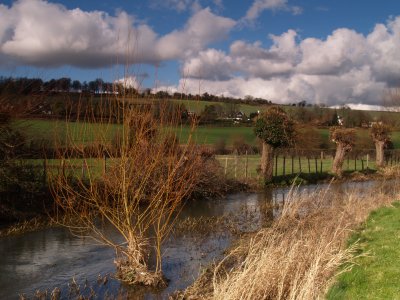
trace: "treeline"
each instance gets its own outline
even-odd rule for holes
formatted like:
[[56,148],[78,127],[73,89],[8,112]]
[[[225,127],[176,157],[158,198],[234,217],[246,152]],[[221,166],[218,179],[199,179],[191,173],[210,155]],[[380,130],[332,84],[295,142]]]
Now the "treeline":
[[[259,98],[255,98],[249,95],[243,98],[239,98],[220,96],[204,93],[200,95],[176,92],[171,94],[165,91],[154,92],[150,89],[140,90],[125,86],[120,82],[107,82],[100,78],[86,82],[82,82],[65,77],[46,81],[39,78],[22,78],[0,77],[0,97],[9,99],[11,104],[23,107],[29,112],[31,117],[50,118],[64,118],[70,113],[72,118],[78,116],[90,106],[96,117],[98,117],[98,103],[104,100],[102,96],[112,97],[122,95],[127,95],[127,99],[134,99],[146,101],[153,100],[164,102],[171,99],[180,100],[192,100],[212,102],[217,102],[207,104],[201,112],[196,114],[189,109],[178,107],[182,114],[183,121],[189,117],[196,117],[203,124],[230,125],[234,123],[249,124],[259,115],[256,107],[249,115],[245,115],[241,109],[240,104],[263,105],[275,105],[270,100]],[[297,122],[314,126],[370,127],[372,123],[382,121],[396,128],[400,128],[400,120],[397,115],[392,113],[376,114],[367,111],[353,110],[345,106],[338,109],[332,109],[323,105],[311,104],[303,100],[299,102],[283,105],[290,116]]]
[[121,93],[138,94],[138,90],[134,88],[124,86],[123,83],[117,82],[107,82],[100,78],[98,78],[92,81],[85,81],[81,82],[78,80],[73,80],[70,78],[65,77],[57,79],[52,79],[45,81],[39,78],[24,78],[0,77],[0,94],[7,95],[34,95],[40,93],[82,93],[105,94],[117,94]]
[[123,82],[107,82],[100,78],[90,81],[83,81],[83,82],[66,77],[44,81],[39,78],[29,78],[23,77],[19,78],[7,77],[0,77],[0,94],[15,95],[28,95],[44,93],[79,93],[102,94],[126,94],[130,96],[135,96],[143,98],[164,99],[173,99],[196,100],[204,101],[225,102],[252,104],[274,104],[270,101],[262,98],[255,98],[251,96],[247,96],[243,98],[239,98],[213,95],[208,93],[198,94],[185,93],[181,92],[170,93],[166,91],[160,91],[154,92],[149,88],[141,90],[123,84]]

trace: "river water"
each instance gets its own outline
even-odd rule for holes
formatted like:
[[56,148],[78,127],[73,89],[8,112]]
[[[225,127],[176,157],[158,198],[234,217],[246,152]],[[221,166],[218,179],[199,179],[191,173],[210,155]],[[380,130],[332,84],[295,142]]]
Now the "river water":
[[[290,188],[276,188],[257,193],[243,193],[235,194],[219,200],[196,201],[188,203],[180,215],[176,231],[163,246],[163,272],[169,280],[168,288],[158,291],[141,288],[133,288],[123,285],[111,275],[115,272],[114,259],[114,251],[108,247],[100,245],[91,239],[73,236],[66,228],[50,228],[0,239],[0,299],[16,299],[23,294],[32,297],[36,290],[51,292],[55,287],[61,288],[63,299],[74,298],[70,286],[79,286],[80,294],[88,296],[93,290],[98,300],[114,294],[131,299],[164,299],[169,294],[178,289],[183,289],[192,283],[198,276],[202,269],[223,256],[223,252],[230,244],[235,237],[235,232],[252,231],[267,225],[279,212],[269,204],[284,202]],[[356,187],[361,193],[371,191],[379,182],[362,182],[360,183],[343,183],[329,186],[329,194],[340,194]],[[327,188],[326,185],[300,187],[301,193],[310,193],[320,188]],[[74,279],[77,285],[71,284]],[[185,230],[190,226],[192,230]]]

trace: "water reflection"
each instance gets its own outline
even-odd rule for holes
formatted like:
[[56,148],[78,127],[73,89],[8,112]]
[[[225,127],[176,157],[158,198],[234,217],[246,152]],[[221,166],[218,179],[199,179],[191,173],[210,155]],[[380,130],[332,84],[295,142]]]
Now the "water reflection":
[[[74,237],[66,230],[62,228],[52,228],[13,237],[4,238],[0,240],[0,299],[17,299],[20,292],[31,296],[38,289],[52,289],[57,286],[61,288],[64,295],[68,295],[68,282],[74,277],[80,286],[81,291],[85,291],[87,296],[92,287],[100,299],[107,294],[121,294],[137,299],[164,298],[170,293],[176,290],[185,288],[195,280],[203,268],[222,257],[224,249],[228,247],[234,237],[233,231],[227,230],[223,226],[228,222],[235,224],[237,230],[248,232],[254,231],[264,226],[268,226],[279,213],[279,205],[286,201],[290,188],[277,188],[258,193],[247,194],[243,193],[233,195],[221,200],[191,202],[186,205],[180,216],[180,221],[190,218],[194,219],[215,220],[222,217],[224,222],[209,224],[211,229],[206,233],[187,232],[172,235],[166,242],[163,248],[163,269],[170,283],[167,289],[160,291],[150,291],[146,289],[130,288],[109,277],[107,284],[97,282],[98,275],[107,276],[115,271],[113,263],[114,253],[112,249],[97,244],[91,239]],[[359,195],[370,192],[378,187],[384,192],[391,192],[392,183],[386,184],[372,182],[346,183],[331,185],[328,192],[329,196],[345,194],[357,188]],[[300,187],[298,192],[308,194],[328,186],[325,185]]]

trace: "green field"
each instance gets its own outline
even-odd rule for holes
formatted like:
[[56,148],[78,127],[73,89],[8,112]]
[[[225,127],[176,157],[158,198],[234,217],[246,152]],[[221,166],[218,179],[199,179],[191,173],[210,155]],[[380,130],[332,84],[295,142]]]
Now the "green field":
[[400,202],[395,202],[393,206],[379,209],[370,215],[365,225],[365,228],[353,236],[349,244],[358,241],[361,249],[359,254],[361,255],[355,262],[354,266],[350,272],[343,273],[338,279],[327,295],[327,299],[400,299],[400,249],[399,245],[400,229]]
[[[90,175],[96,177],[100,176],[103,172],[107,172],[117,161],[117,159],[92,158],[84,159],[77,158],[75,159],[67,159],[63,161],[59,159],[47,159],[45,165],[43,159],[34,159],[26,160],[27,163],[37,166],[38,169],[48,174],[48,176],[62,172],[66,174],[71,174],[81,177]],[[274,169],[273,176],[289,175],[302,173],[306,174],[329,173],[332,165],[332,157],[328,156],[323,159],[321,164],[321,158],[312,158],[308,159],[305,157],[294,157],[293,159],[289,156],[284,158],[284,156],[279,156],[277,161],[274,161]],[[255,178],[259,177],[258,169],[260,164],[260,155],[217,155],[216,157],[220,164],[225,175],[230,178]],[[355,163],[354,159],[345,160],[343,167],[343,171],[360,171],[368,169],[375,169],[375,163],[371,160],[367,162],[366,156],[359,158]]]
[[[28,141],[45,139],[50,143],[54,143],[55,138],[61,142],[66,141],[66,131],[70,134],[73,140],[84,144],[94,141],[111,141],[118,130],[119,125],[114,124],[104,125],[93,123],[81,123],[47,120],[23,120],[14,122],[15,126],[21,129],[27,137]],[[229,147],[236,138],[243,138],[245,142],[251,145],[257,145],[257,141],[253,132],[253,128],[240,126],[224,127],[200,126],[196,128],[193,136],[196,143],[212,145],[223,139]],[[373,149],[373,144],[369,137],[369,130],[360,128],[357,130],[359,149]],[[177,128],[176,132],[182,144],[187,141],[190,131],[189,126],[182,126]],[[316,130],[319,135],[319,139],[327,145],[334,149],[334,144],[329,142],[329,130],[325,128]],[[400,149],[400,131],[392,132],[392,139],[396,149]]]
[[[56,139],[62,142],[67,139],[66,132],[71,136],[73,141],[80,142],[84,144],[94,141],[111,141],[117,132],[120,125],[113,124],[109,125],[105,125],[93,123],[81,123],[46,120],[23,120],[14,123],[27,137],[28,141],[35,140],[39,140],[43,139],[52,142]],[[254,145],[256,142],[252,127],[213,127],[201,126],[196,128],[193,137],[194,141],[199,144],[207,144],[211,145],[220,140],[225,140],[228,145],[231,145],[234,139],[238,137],[243,137],[247,143]],[[176,128],[175,132],[182,143],[187,141],[191,131],[190,126],[182,126]]]
[[[328,156],[323,159],[321,164],[321,158],[312,158],[308,159],[305,157],[294,157],[293,159],[289,156],[284,158],[284,156],[279,156],[277,161],[274,161],[274,168],[273,175],[276,176],[289,175],[303,173],[308,173],[312,174],[319,173],[330,173],[332,166],[332,157]],[[255,178],[259,176],[257,170],[260,164],[260,156],[258,155],[239,156],[231,155],[216,155],[217,158],[227,176],[233,178]],[[360,171],[368,169],[376,169],[375,162],[371,160],[367,161],[367,157],[365,155],[356,161],[353,159],[345,160],[343,167],[343,171]]]

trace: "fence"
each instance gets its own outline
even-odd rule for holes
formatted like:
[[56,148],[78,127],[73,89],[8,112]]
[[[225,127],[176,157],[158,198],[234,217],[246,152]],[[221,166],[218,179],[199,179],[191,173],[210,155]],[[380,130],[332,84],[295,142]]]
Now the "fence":
[[[333,151],[304,151],[284,150],[274,156],[273,173],[274,176],[283,176],[304,173],[314,174],[330,172],[335,152]],[[259,176],[260,155],[218,155],[217,158],[220,162],[226,176],[233,178],[255,178]],[[354,151],[347,154],[343,166],[343,171],[359,171],[372,170],[376,169],[375,162],[376,159],[374,150],[364,150],[362,151]],[[400,164],[400,150],[387,150],[385,153],[385,161],[387,165],[391,166]]]
[[[314,174],[330,172],[334,156],[334,151],[313,151],[285,150],[278,153],[274,157],[274,161],[273,176],[284,176],[302,173]],[[44,181],[48,178],[49,174],[62,174],[66,175],[71,174],[85,178],[89,173],[95,177],[105,174],[114,161],[106,157],[100,157],[98,158],[75,158],[67,161],[62,159],[35,160],[37,171],[42,170]],[[232,178],[255,178],[259,177],[260,155],[256,154],[249,155],[245,154],[243,155],[217,155],[216,157],[220,163],[226,176]],[[376,169],[375,162],[375,151],[371,150],[365,150],[363,151],[354,151],[347,154],[343,166],[343,171],[359,171],[372,170]],[[400,150],[387,150],[385,153],[385,161],[387,165],[391,166],[400,164]]]

